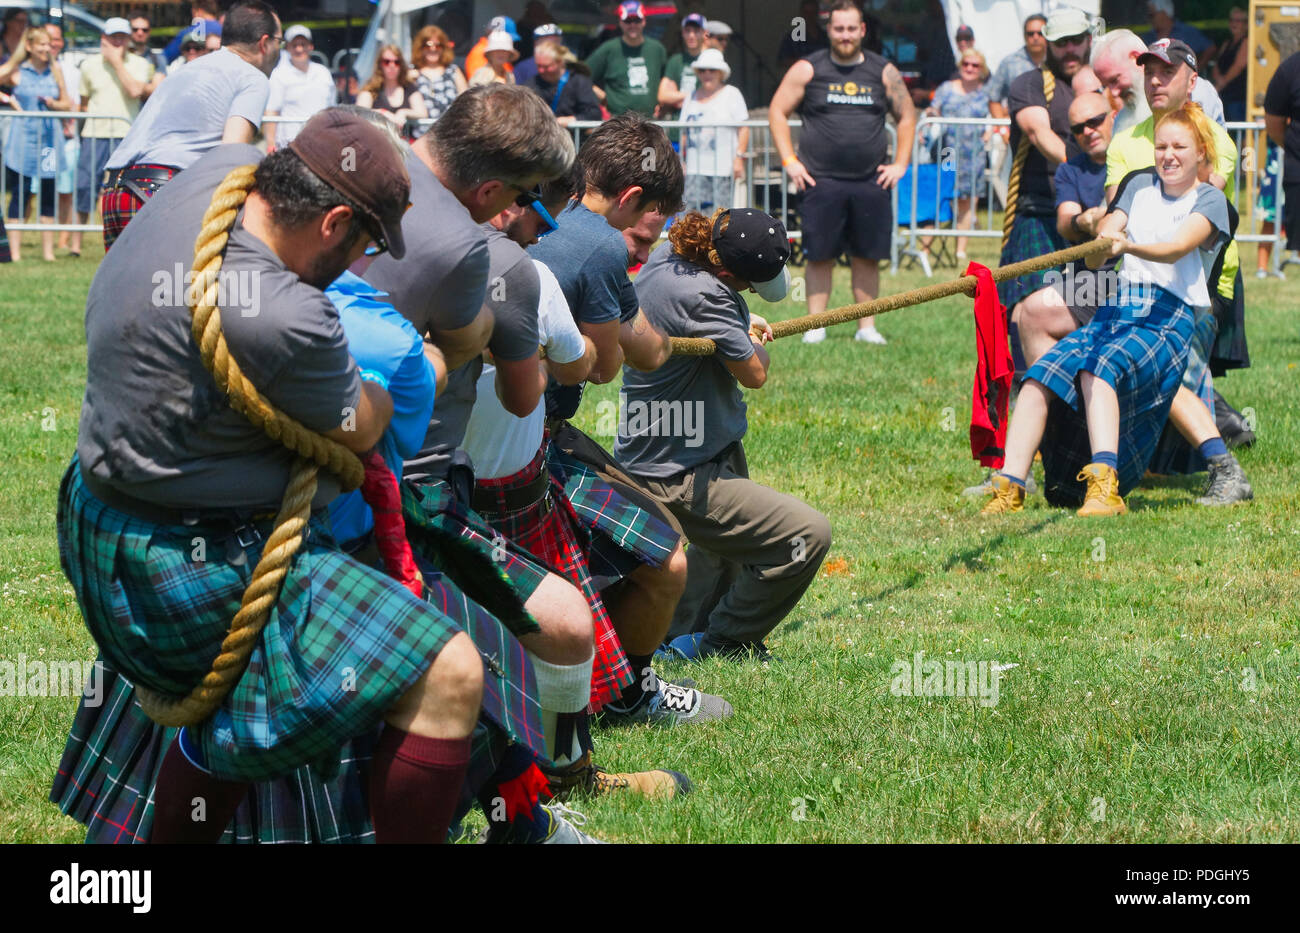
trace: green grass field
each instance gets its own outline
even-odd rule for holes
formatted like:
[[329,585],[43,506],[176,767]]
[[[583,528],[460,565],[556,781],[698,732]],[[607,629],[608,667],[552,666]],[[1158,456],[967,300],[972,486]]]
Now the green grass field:
[[[697,793],[672,803],[614,800],[578,803],[595,834],[617,841],[1095,841],[1162,842],[1300,841],[1300,561],[1300,420],[1295,403],[1300,343],[1295,284],[1250,279],[1247,288],[1253,367],[1219,382],[1231,402],[1254,411],[1260,442],[1239,455],[1257,491],[1254,504],[1216,511],[1193,505],[1202,477],[1159,480],[1131,495],[1129,516],[1087,521],[1034,500],[1022,515],[988,521],[959,490],[981,477],[967,444],[974,345],[970,299],[951,299],[881,317],[889,347],[858,345],[845,325],[818,347],[786,339],[772,348],[772,379],[750,395],[748,457],[756,479],[804,498],[831,517],[836,540],[821,577],[769,644],[785,662],[769,668],[712,661],[689,672],[703,687],[731,699],[737,714],[729,721],[673,730],[634,729],[600,733],[597,758],[611,771],[671,766],[692,776]],[[56,487],[74,446],[84,376],[83,301],[96,264],[90,257],[44,265],[29,234],[24,264],[0,268],[0,589],[0,659],[92,660],[95,651],[58,563],[54,521]],[[0,697],[0,841],[78,841],[83,830],[45,800],[76,702],[72,698]],[[892,696],[891,665],[925,659],[997,662],[1004,670],[995,707],[971,698]],[[882,274],[886,293],[920,285],[919,273]],[[585,401],[586,427],[595,428],[595,402],[615,396],[606,386]],[[847,273],[837,280],[832,306],[848,302]],[[803,312],[789,302],[773,310],[773,320]],[[975,247],[975,258],[992,263],[990,247]]]

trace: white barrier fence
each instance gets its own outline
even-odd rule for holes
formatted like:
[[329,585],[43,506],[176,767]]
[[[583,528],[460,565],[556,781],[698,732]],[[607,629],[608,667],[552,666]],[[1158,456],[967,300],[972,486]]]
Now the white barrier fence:
[[[0,175],[0,209],[5,209],[5,224],[8,231],[74,232],[95,233],[102,231],[101,225],[93,223],[28,223],[26,218],[35,211],[39,215],[40,187],[47,179],[55,185],[57,212],[59,195],[72,195],[74,212],[80,162],[83,157],[102,166],[116,146],[116,139],[85,137],[76,125],[95,120],[97,131],[110,124],[124,136],[131,122],[123,117],[109,117],[76,112],[26,111],[0,111],[0,152],[5,170]],[[15,181],[31,193],[27,210],[23,210],[20,219],[10,220],[10,198]],[[103,173],[91,170],[90,177],[94,180],[89,215],[98,213],[98,194]],[[43,144],[50,135],[60,148]],[[30,151],[33,144],[41,148],[35,154]],[[24,169],[34,168],[34,174],[28,175]]]

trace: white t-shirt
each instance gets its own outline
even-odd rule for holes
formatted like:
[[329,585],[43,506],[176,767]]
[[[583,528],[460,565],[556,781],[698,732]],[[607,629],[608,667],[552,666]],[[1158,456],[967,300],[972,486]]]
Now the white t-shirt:
[[[493,479],[512,475],[527,466],[540,449],[545,427],[545,400],[541,400],[535,409],[525,418],[515,417],[502,406],[495,389],[495,366],[485,365],[477,383],[477,395],[461,447],[470,455],[477,479]],[[533,259],[540,281],[539,338],[548,358],[562,364],[572,362],[584,356],[585,345],[557,279],[548,267]]]
[[[731,177],[738,146],[739,128],[701,129],[683,128],[685,152],[685,174],[718,177]],[[699,88],[684,103],[681,115],[682,121],[711,123],[744,121],[750,117],[741,91],[727,84],[707,101],[699,101]]]
[[1194,307],[1207,308],[1211,306],[1206,279],[1220,247],[1230,234],[1227,202],[1223,193],[1208,183],[1200,183],[1177,199],[1164,195],[1158,176],[1153,172],[1133,175],[1117,194],[1113,209],[1122,211],[1128,216],[1127,235],[1132,242],[1145,245],[1167,241],[1193,212],[1206,216],[1217,235],[1210,249],[1196,248],[1174,263],[1155,262],[1128,255],[1123,256],[1121,272],[1124,279],[1139,286],[1156,285],[1170,292]]
[[267,111],[285,118],[293,118],[299,122],[276,122],[276,147],[284,147],[298,134],[303,124],[313,115],[337,102],[337,89],[329,70],[318,62],[309,62],[305,72],[289,62],[282,62],[272,71]]

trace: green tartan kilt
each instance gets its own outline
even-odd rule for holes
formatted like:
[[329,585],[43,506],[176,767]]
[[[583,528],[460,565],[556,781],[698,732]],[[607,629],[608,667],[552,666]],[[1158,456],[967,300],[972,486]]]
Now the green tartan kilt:
[[[194,730],[209,767],[222,779],[266,781],[310,763],[328,777],[338,767],[340,750],[354,737],[375,731],[387,709],[424,675],[446,643],[460,630],[453,621],[391,579],[336,549],[324,517],[313,517],[242,677],[212,716]],[[161,526],[105,506],[87,491],[75,457],[61,484],[58,523],[61,562],[76,594],[87,625],[107,663],[130,680],[167,694],[184,694],[206,674],[233,617],[270,527],[264,522],[259,539],[243,550],[244,560],[228,546],[229,530],[201,526]]]

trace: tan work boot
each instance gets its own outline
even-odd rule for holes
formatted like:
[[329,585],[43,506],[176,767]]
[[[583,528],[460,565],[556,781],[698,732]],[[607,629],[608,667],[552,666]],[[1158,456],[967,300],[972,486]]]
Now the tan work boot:
[[1012,482],[1005,476],[995,473],[990,478],[992,497],[979,514],[988,515],[1022,511],[1024,506],[1025,489]]
[[556,798],[563,800],[572,795],[592,797],[614,794],[635,794],[651,798],[666,799],[691,793],[692,785],[688,777],[682,773],[663,769],[628,773],[612,773],[592,764],[590,751],[575,763],[558,769],[543,769],[549,779],[551,791]]
[[1076,514],[1081,517],[1106,516],[1122,515],[1128,511],[1122,497],[1118,493],[1118,477],[1116,471],[1107,465],[1090,463],[1075,478],[1088,484],[1083,505]]

